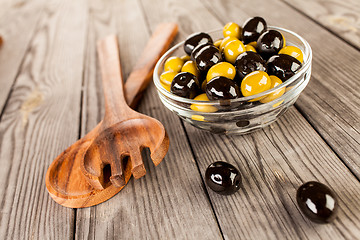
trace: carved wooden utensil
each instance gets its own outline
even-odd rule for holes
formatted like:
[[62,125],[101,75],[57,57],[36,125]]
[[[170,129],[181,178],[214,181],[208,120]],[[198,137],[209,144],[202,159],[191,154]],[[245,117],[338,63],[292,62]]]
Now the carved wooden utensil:
[[[129,180],[133,171],[138,178],[145,173],[143,167],[139,161],[131,160],[125,164],[121,164],[121,157],[119,154],[117,162],[113,154],[108,162],[97,158],[97,161],[89,161],[92,154],[96,154],[96,148],[93,144],[95,140],[101,149],[107,150],[101,140],[106,140],[106,133],[110,132],[109,138],[121,138],[121,134],[127,134],[122,132],[114,122],[121,112],[112,113],[106,110],[107,114],[103,121],[99,123],[96,127],[85,136],[77,141],[57,157],[50,166],[46,175],[46,183],[47,189],[51,197],[58,203],[66,207],[79,208],[92,206],[104,202],[120,191]],[[145,88],[151,79],[153,69],[157,61],[169,46],[176,34],[178,29],[176,24],[169,23],[159,25],[150,40],[125,85],[125,97],[130,106],[134,107],[140,98],[141,93]],[[163,142],[158,146],[150,146],[152,153],[151,157],[155,160],[155,164],[158,164],[166,153],[168,141],[166,135],[163,135]],[[107,108],[112,106],[113,96],[116,100],[117,96],[107,95],[106,89],[105,92]],[[118,153],[121,148],[115,144],[110,147]],[[154,149],[160,149],[158,153],[154,152]],[[161,129],[160,125],[155,125]],[[95,164],[93,169],[92,163]]]
[[[131,109],[126,103],[124,95],[123,86],[122,74],[120,66],[119,51],[116,35],[112,35],[98,42],[98,50],[102,75],[105,100],[105,115],[102,123],[101,130],[88,148],[84,156],[81,160],[81,170],[93,187],[97,189],[104,189],[111,182],[114,186],[121,187],[126,184],[124,172],[123,159],[130,157],[132,175],[136,178],[144,176],[146,171],[142,159],[141,152],[143,148],[148,147],[151,152],[151,158],[156,166],[160,163],[168,150],[169,142],[163,125],[157,120],[148,116],[139,113]],[[109,177],[106,171],[107,165],[111,167],[111,176]]]

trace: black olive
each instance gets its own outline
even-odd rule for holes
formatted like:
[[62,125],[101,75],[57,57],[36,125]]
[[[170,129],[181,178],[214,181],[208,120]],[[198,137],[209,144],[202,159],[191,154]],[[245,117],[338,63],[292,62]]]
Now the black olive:
[[195,61],[197,68],[201,71],[207,71],[211,67],[216,64],[222,61],[222,56],[219,50],[219,49],[212,45],[206,45],[199,50],[195,57]]
[[205,173],[205,181],[209,188],[210,188],[217,193],[224,195],[229,195],[234,193],[239,190],[242,180],[241,175],[237,168],[230,164],[222,161],[218,161],[209,165]]
[[238,76],[239,76],[241,80],[248,74],[252,72],[257,70],[266,72],[267,70],[266,63],[261,57],[258,53],[247,51],[248,52],[241,53],[237,58],[235,64],[235,66],[237,70]]
[[306,183],[299,187],[297,191],[297,196],[296,196],[299,207],[305,216],[306,216],[312,221],[318,223],[328,223],[334,220],[337,214],[338,204],[337,199],[335,195],[332,190],[325,185],[321,183],[312,181]]
[[212,44],[213,42],[212,38],[208,34],[203,32],[198,32],[200,33],[196,33],[189,35],[185,41],[184,46],[184,51],[189,55],[191,55],[192,52],[195,47],[199,45],[206,44]]
[[273,55],[267,62],[268,72],[269,75],[274,75],[281,79],[283,82],[285,81],[294,75],[295,75],[296,71],[302,66],[301,62],[299,61],[295,58],[289,55],[283,54]]
[[247,44],[251,42],[256,41],[263,32],[266,31],[267,27],[266,21],[263,18],[259,17],[254,17],[249,19],[244,23],[242,33],[242,37],[244,44]]
[[267,60],[268,59],[272,56],[278,53],[280,49],[284,46],[284,39],[282,35],[279,31],[273,30],[269,30],[261,34],[257,41],[257,51],[263,58]]
[[193,49],[193,50],[191,54],[191,58],[194,62],[195,61],[195,57],[200,50],[204,47],[208,45],[211,45],[209,44],[202,44],[197,46]]
[[234,81],[225,77],[221,76],[217,76],[209,81],[206,85],[206,87],[205,91],[207,96],[210,100],[217,100],[232,99],[240,97],[240,92],[239,88]]
[[170,86],[171,93],[182,97],[189,98],[193,99],[197,94],[199,89],[199,84],[198,80],[196,76],[188,72],[179,72],[174,78],[171,83],[171,88]]

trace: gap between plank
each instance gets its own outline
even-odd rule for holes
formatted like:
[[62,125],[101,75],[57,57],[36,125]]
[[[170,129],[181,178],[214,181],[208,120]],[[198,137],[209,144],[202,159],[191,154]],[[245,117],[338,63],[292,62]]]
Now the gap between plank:
[[205,182],[201,173],[201,170],[197,159],[193,148],[190,141],[187,130],[184,124],[184,121],[180,119],[179,119],[181,123],[183,129],[185,133],[186,138],[190,148],[191,153],[195,161],[197,169],[199,173],[204,191],[208,199],[212,210],[217,224],[219,228],[220,233],[223,239],[224,240],[225,240],[225,238],[222,230],[213,205],[210,197],[206,187]]
[[[83,127],[83,119],[85,118],[83,110],[84,108],[83,103],[84,105],[85,99],[84,101],[85,95],[85,71],[86,67],[87,51],[89,44],[88,33],[89,35],[90,29],[89,31],[90,26],[89,22],[91,14],[89,5],[88,4],[87,19],[87,26],[86,31],[84,35],[84,39],[85,47],[84,47],[82,76],[81,89],[80,97],[79,124],[78,135],[78,139],[81,139],[83,129],[86,129],[85,125],[87,124],[85,122]],[[72,229],[73,227],[73,240],[77,239],[76,238],[77,220],[77,208],[73,208],[73,213],[74,215],[72,225],[73,223]]]
[[76,228],[77,224],[76,226],[77,216],[77,210],[76,208],[72,209],[74,210],[73,227],[73,238],[71,239],[75,240],[76,238]]
[[354,48],[358,51],[360,51],[360,47],[359,47],[354,44],[350,42],[334,31],[330,28],[324,25],[320,22],[313,18],[309,15],[304,12],[286,1],[282,0],[280,1],[282,2],[288,6],[293,9],[300,14],[304,16],[310,20],[317,25],[321,27],[329,32],[333,35],[347,44]]

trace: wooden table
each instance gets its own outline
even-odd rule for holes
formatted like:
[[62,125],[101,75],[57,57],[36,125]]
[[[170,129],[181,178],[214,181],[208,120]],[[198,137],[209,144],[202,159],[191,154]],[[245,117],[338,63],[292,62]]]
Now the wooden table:
[[[360,79],[360,5],[358,0],[329,1],[311,0],[272,0],[268,1],[254,0],[231,1],[169,0],[106,0],[52,0],[48,1],[34,0],[22,1],[0,0],[0,34],[5,39],[0,51],[0,230],[0,239],[276,239],[360,239]],[[242,24],[248,17],[263,16],[269,24],[293,30],[307,39],[313,49],[313,64],[311,81],[294,106],[275,123],[265,129],[243,136],[214,135],[197,129],[182,121],[162,105],[152,84],[147,90],[138,111],[159,119],[167,129],[171,142],[169,151],[163,162],[156,169],[150,161],[146,161],[147,175],[139,180],[132,179],[119,194],[98,206],[76,210],[60,206],[52,200],[46,190],[44,179],[47,168],[56,156],[91,129],[102,119],[104,107],[101,81],[95,44],[98,39],[110,33],[118,33],[124,75],[128,76],[157,23],[174,21],[180,25],[177,43],[192,32],[212,30],[232,21]],[[340,207],[338,217],[333,223],[325,225],[314,224],[302,215],[296,203],[296,190],[300,184],[312,180],[317,180],[329,186],[338,194]],[[218,195],[204,185],[204,173],[207,166],[217,160],[227,161],[238,167],[243,177],[242,189],[230,197]],[[279,180],[276,173],[284,177],[285,183]]]

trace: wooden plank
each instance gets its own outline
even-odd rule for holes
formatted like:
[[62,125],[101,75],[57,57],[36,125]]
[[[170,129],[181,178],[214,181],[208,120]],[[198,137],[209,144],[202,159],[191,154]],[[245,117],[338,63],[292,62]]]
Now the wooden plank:
[[360,49],[360,2],[357,0],[346,0],[342,1],[338,0],[327,1],[315,0],[306,0],[302,1],[288,0],[282,0],[326,27],[339,36],[352,44]]
[[[167,130],[171,141],[168,154],[159,166],[155,168],[149,158],[144,159],[147,174],[142,178],[138,180],[131,179],[127,186],[113,198],[95,207],[77,210],[76,239],[172,239],[180,237],[186,239],[220,239],[221,235],[206,195],[203,190],[203,185],[179,119],[172,115],[168,115],[164,108],[159,107],[161,103],[152,85],[146,92],[139,111],[156,118],[162,122]],[[124,75],[128,76],[150,35],[137,1],[111,1],[107,2],[92,0],[90,11],[90,23],[86,55],[85,80],[86,91],[84,93],[84,126],[87,132],[93,127],[102,116],[104,107],[102,101],[103,95],[101,91],[98,62],[95,47],[96,40],[111,32],[118,32],[121,59]]]
[[44,3],[44,10],[19,73],[10,99],[5,110],[0,126],[0,157],[1,161],[0,176],[0,184],[5,187],[0,188],[0,239],[72,239],[74,227],[74,211],[60,206],[51,199],[46,190],[44,179],[46,171],[51,162],[60,152],[77,139],[79,127],[80,98],[82,78],[84,44],[87,20],[86,1],[51,1]]
[[5,104],[12,86],[17,75],[30,41],[33,35],[37,23],[41,14],[43,6],[36,0],[28,1],[21,4],[10,1],[1,1],[0,6],[1,6],[0,13],[0,35],[3,40],[3,42],[0,47],[0,86],[1,84],[0,93],[0,113]]
[[[242,23],[250,16],[260,15],[267,19],[269,25],[284,27],[300,34],[308,41],[312,48],[313,54],[312,77],[309,84],[299,98],[296,105],[300,109],[315,128],[358,178],[360,178],[360,123],[358,119],[360,118],[360,85],[357,77],[360,70],[360,52],[356,50],[318,25],[317,25],[285,4],[277,1],[265,5],[262,1],[252,1],[248,0],[241,3],[237,2],[230,4],[224,3],[221,1],[212,1],[212,5],[206,5],[208,9],[215,8],[218,10],[214,13],[217,17],[221,18],[223,23],[230,21],[234,21]],[[243,4],[255,4],[260,7],[254,9],[250,8],[245,10],[242,9]],[[282,8],[281,12],[287,14],[275,14]]]
[[[206,168],[211,162],[222,160],[233,164],[238,167],[243,177],[242,187],[237,194],[227,197],[221,196],[209,190],[209,194],[211,198],[223,232],[230,239],[237,239],[242,236],[246,236],[246,239],[356,239],[360,234],[360,223],[358,219],[360,212],[359,203],[360,183],[314,131],[295,109],[291,108],[280,120],[264,130],[243,136],[222,136],[209,134],[189,126],[187,130],[198,162],[204,176]],[[337,218],[332,224],[318,225],[311,222],[300,213],[296,200],[296,190],[301,184],[312,180],[319,181],[329,186],[338,194],[340,210]],[[277,171],[287,182],[282,182],[281,178],[275,176]]]
[[[226,197],[218,195],[210,191],[210,196],[223,233],[226,239],[292,239],[296,238],[323,239],[331,238],[352,239],[359,235],[360,227],[356,217],[359,213],[358,200],[360,185],[356,178],[348,170],[327,145],[305,120],[296,109],[291,108],[290,112],[283,117],[271,128],[244,136],[233,136],[229,137],[210,134],[196,129],[186,123],[186,128],[203,176],[207,166],[213,161],[223,160],[237,165],[244,177],[243,187],[240,192],[232,196]],[[263,15],[267,18],[271,15],[277,15],[275,9],[269,12],[267,4],[256,2],[219,1],[215,2],[185,1],[151,2],[141,1],[148,13],[146,14],[150,27],[163,20],[172,21],[177,20],[184,35],[197,31],[218,28],[228,21],[242,22],[250,16]],[[296,188],[303,182],[317,179],[334,188],[340,196],[341,211],[337,220],[332,224],[325,225],[320,227],[305,219],[300,213],[295,200]],[[273,174],[275,169],[288,180],[286,184],[280,184]],[[242,6],[257,6],[257,8],[246,8]],[[200,3],[207,4],[207,11]],[[295,15],[290,11],[289,16]],[[278,14],[279,18],[285,15]]]

